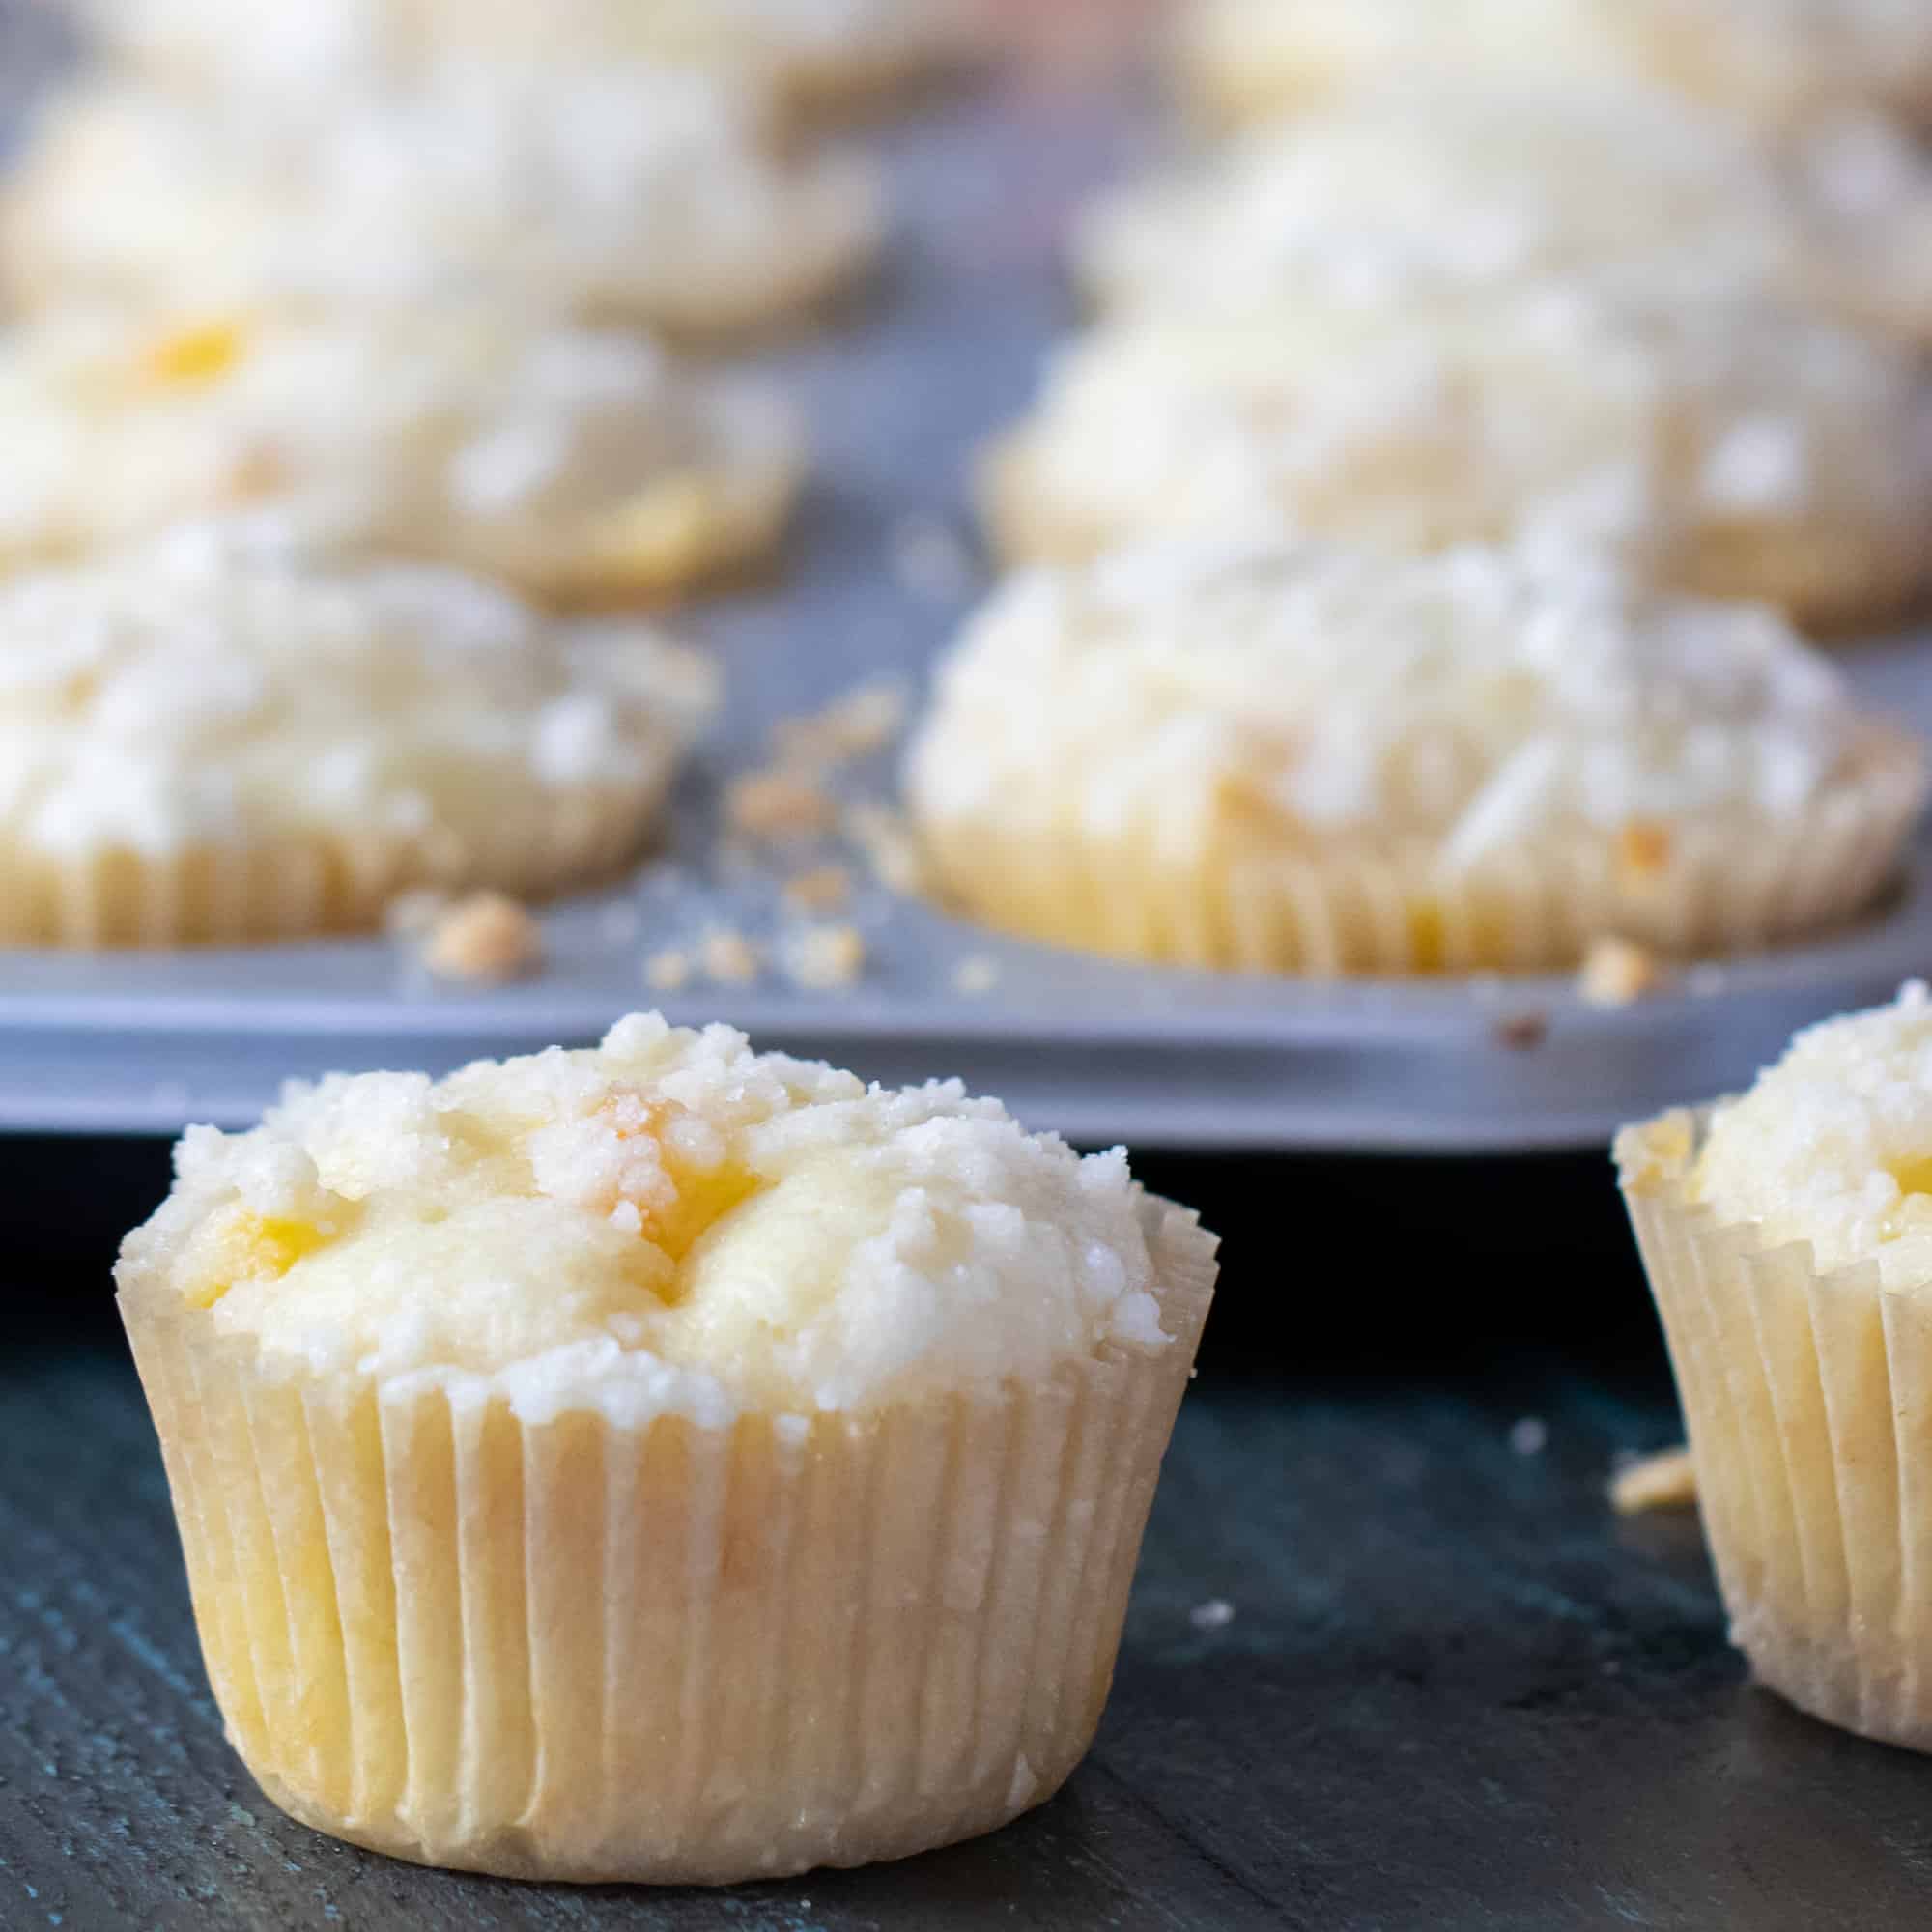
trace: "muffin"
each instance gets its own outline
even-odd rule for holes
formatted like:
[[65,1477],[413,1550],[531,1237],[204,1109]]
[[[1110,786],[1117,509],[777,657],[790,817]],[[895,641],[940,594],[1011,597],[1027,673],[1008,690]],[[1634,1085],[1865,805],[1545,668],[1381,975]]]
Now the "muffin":
[[763,77],[795,106],[814,111],[850,105],[969,60],[983,50],[988,38],[977,18],[984,0],[557,0],[538,9],[521,0],[428,0],[445,42],[547,63],[627,60]]
[[526,1878],[724,1882],[898,1856],[989,1830],[1051,1796],[1086,1750],[1105,1700],[1144,1522],[1214,1283],[1214,1243],[1191,1215],[1143,1195],[1120,1151],[1083,1159],[951,1083],[893,1093],[824,1066],[756,1053],[729,1028],[684,1033],[642,1014],[621,1021],[597,1049],[474,1065],[445,1080],[382,1073],[296,1088],[255,1131],[189,1130],[170,1199],[122,1251],[120,1300],[167,1460],[209,1672],[234,1745],[270,1798],[305,1824],[398,1857]]
[[610,877],[639,853],[687,743],[711,704],[713,676],[701,662],[637,626],[559,626],[481,582],[424,567],[337,568],[280,548],[267,532],[192,527],[85,567],[22,574],[0,588],[0,944],[101,948],[257,942],[375,927],[390,898],[414,886],[490,887],[522,896],[545,895]]
[[0,570],[89,555],[185,518],[267,511],[312,542],[466,566],[548,602],[610,604],[658,597],[757,563],[779,543],[799,487],[803,454],[789,414],[760,383],[681,369],[645,339],[557,325],[502,308],[382,306],[324,317],[216,309],[146,320],[101,309],[54,311],[0,339],[0,440],[9,454],[0,493]]
[[1076,560],[1138,539],[1174,534],[1290,531],[1413,554],[1473,541],[1543,549],[1607,548],[1671,588],[1776,603],[1812,630],[1877,626],[1915,601],[1925,582],[1928,525],[1927,384],[1913,355],[1825,322],[1751,300],[1650,297],[1566,281],[1483,298],[1356,305],[1314,295],[1251,317],[1130,319],[1063,352],[1033,415],[994,452],[985,484],[994,534],[1009,557]]
[[1908,1748],[1932,1749],[1932,1629],[1918,1551],[1932,1532],[1920,1424],[1932,1413],[1932,1001],[1914,983],[1891,1006],[1812,1027],[1747,1095],[1701,1113],[1679,1112],[1623,1133],[1616,1148],[1623,1182],[1667,1335],[1691,1442],[1700,1506],[1736,1640],[1764,1683],[1822,1719]]
[[934,892],[959,912],[1007,932],[1126,958],[1315,976],[1567,969],[1606,935],[1690,957],[1738,952],[1826,931],[1866,908],[1889,882],[1925,793],[1924,757],[1914,740],[1854,710],[1838,673],[1764,609],[1691,601],[1645,589],[1599,565],[1539,563],[1471,549],[1403,561],[1315,544],[1197,540],[1025,575],[996,593],[943,666],[931,709],[909,752],[906,788]]
[[521,0],[281,0],[266,19],[241,0],[84,0],[82,14],[96,46],[123,67],[193,90],[299,92],[420,75],[440,58],[477,56],[569,66],[629,62],[746,73],[776,84],[795,104],[839,104],[957,62],[980,47],[973,0],[550,0],[539,8]]
[[702,337],[771,325],[829,300],[867,269],[882,242],[883,191],[871,164],[849,156],[785,149],[755,91],[696,74],[631,67],[554,72],[452,63],[415,86],[360,90],[287,109],[270,97],[204,103],[137,84],[102,82],[73,90],[47,110],[0,206],[6,274],[17,301],[29,308],[77,297],[139,305],[295,302],[329,307],[449,298],[536,300],[576,314]]
[[1216,122],[1261,121],[1321,104],[1355,87],[1409,72],[1513,74],[1540,83],[1581,74],[1617,74],[1668,85],[1701,102],[1770,127],[1787,128],[1842,110],[1879,108],[1923,119],[1932,112],[1932,14],[1915,0],[1191,0],[1182,14],[1175,51],[1181,86],[1198,111]]
[[1932,338],[1932,173],[1908,137],[1875,118],[1837,126],[1795,144],[1771,145],[1663,92],[1586,78],[1551,85],[1450,78],[1374,89],[1253,134],[1218,153],[1114,192],[1085,218],[1076,254],[1081,282],[1100,307],[1202,314],[1260,313],[1309,295],[1367,307],[1506,289],[1553,275],[1580,275],[1699,297],[1754,289],[1919,342]]

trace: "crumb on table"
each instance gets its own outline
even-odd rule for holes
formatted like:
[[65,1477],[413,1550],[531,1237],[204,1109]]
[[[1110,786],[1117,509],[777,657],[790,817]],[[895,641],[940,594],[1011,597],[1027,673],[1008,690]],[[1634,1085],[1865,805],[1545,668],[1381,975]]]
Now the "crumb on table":
[[848,902],[853,888],[850,872],[843,866],[828,865],[802,873],[786,881],[782,888],[782,895],[788,906],[798,911],[810,913],[827,913],[838,911]]
[[1605,936],[1593,941],[1578,975],[1577,989],[1581,998],[1590,1005],[1605,1008],[1617,1008],[1632,1005],[1667,984],[1671,974],[1664,959],[1641,945],[1612,936]]
[[1507,1017],[1499,1021],[1494,1028],[1494,1037],[1501,1046],[1514,1051],[1531,1051],[1543,1045],[1548,1037],[1549,1023],[1547,1015],[1536,1012],[1525,1012]]
[[427,932],[422,954],[424,962],[438,976],[485,982],[505,982],[532,972],[543,962],[542,927],[522,904],[499,893],[481,891],[446,906]]
[[811,925],[787,936],[781,950],[785,972],[795,984],[810,990],[838,990],[855,984],[863,973],[867,955],[863,935],[851,924]]
[[1641,1458],[1621,1468],[1612,1479],[1609,1492],[1612,1505],[1619,1515],[1628,1516],[1661,1510],[1691,1507],[1697,1501],[1697,1485],[1691,1456],[1688,1446]]

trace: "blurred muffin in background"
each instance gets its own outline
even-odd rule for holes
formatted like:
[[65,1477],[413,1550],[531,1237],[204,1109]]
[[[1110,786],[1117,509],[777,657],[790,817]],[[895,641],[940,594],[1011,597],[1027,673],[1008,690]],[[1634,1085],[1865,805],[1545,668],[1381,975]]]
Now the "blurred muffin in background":
[[414,887],[486,887],[535,897],[608,878],[639,854],[689,741],[714,702],[709,667],[639,626],[559,625],[476,579],[417,566],[339,567],[242,526],[202,526],[74,569],[30,572],[0,588],[0,936],[7,944],[93,948],[237,944],[374,928],[396,894]]
[[1584,561],[1558,568],[1471,549],[1407,561],[1315,544],[1194,540],[1017,576],[994,596],[943,665],[931,711],[908,754],[907,794],[938,897],[1001,931],[1120,956],[1194,966],[1317,976],[1565,969],[1608,936],[1689,959],[1821,933],[1862,911],[1890,880],[1925,796],[1925,753],[1913,738],[1857,711],[1837,672],[1769,611],[1669,597]]
[[1370,89],[1245,137],[1230,148],[1119,189],[1090,212],[1077,243],[1082,286],[1103,308],[1237,315],[1314,296],[1366,306],[1484,292],[1565,273],[1701,297],[1760,290],[1916,341],[1932,341],[1932,170],[1908,137],[1876,117],[1839,124],[1788,143],[1772,143],[1661,90],[1585,79],[1539,85],[1463,77]]
[[870,265],[883,242],[884,188],[871,165],[850,155],[787,150],[758,91],[697,74],[641,70],[543,73],[479,65],[443,67],[422,85],[351,92],[287,107],[270,97],[235,99],[213,107],[137,83],[86,83],[49,103],[0,200],[0,266],[16,302],[28,309],[78,296],[137,305],[291,302],[324,305],[445,298],[539,300],[577,315],[706,337],[774,325],[845,291]]
[[1187,0],[1175,45],[1183,92],[1200,112],[1218,123],[1264,120],[1321,104],[1352,87],[1406,74],[1515,74],[1529,79],[1617,74],[1657,82],[1760,125],[1786,128],[1848,109],[1885,108],[1919,120],[1932,118],[1932,12],[1918,0]]
[[642,337],[568,327],[509,309],[387,306],[320,317],[228,309],[146,319],[94,310],[54,310],[0,339],[0,569],[86,555],[189,517],[258,510],[306,540],[352,553],[400,555],[461,564],[548,602],[608,604],[658,597],[759,563],[781,538],[805,461],[789,412],[755,380],[684,370]]
[[1835,630],[1885,621],[1921,592],[1927,562],[1927,386],[1916,358],[1878,340],[1761,302],[1613,293],[1579,280],[1485,298],[1361,305],[1313,298],[1233,319],[1129,318],[1062,351],[1034,414],[995,449],[986,477],[989,514],[1001,547],[1015,559],[1078,559],[1137,539],[1173,532],[1330,535],[1399,554],[1480,541],[1543,551],[1603,550],[1678,589],[1777,604],[1809,629]]
[[83,21],[98,49],[118,64],[190,89],[240,93],[266,87],[287,92],[421,74],[441,59],[475,57],[608,71],[613,63],[691,67],[768,80],[792,104],[815,107],[849,102],[965,60],[984,46],[983,0],[282,0],[266,10],[242,0],[83,0]]

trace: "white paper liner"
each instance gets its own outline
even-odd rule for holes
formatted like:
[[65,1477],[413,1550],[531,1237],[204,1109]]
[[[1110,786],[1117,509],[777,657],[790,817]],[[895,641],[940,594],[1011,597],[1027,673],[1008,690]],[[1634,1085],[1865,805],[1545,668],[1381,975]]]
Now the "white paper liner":
[[1763,1249],[1752,1227],[1727,1225],[1685,1196],[1704,1119],[1681,1112],[1623,1133],[1616,1149],[1623,1183],[1670,1348],[1695,1464],[1700,1507],[1735,1639],[1763,1682],[1816,1718],[1869,1737],[1921,1750],[1932,1749],[1932,1298],[1884,1288],[1875,1263],[1821,1273],[1808,1243]]
[[964,915],[1009,933],[1117,956],[1211,968],[1321,977],[1570,969],[1601,936],[1618,936],[1685,959],[1734,954],[1828,932],[1869,908],[1889,884],[1924,799],[1923,758],[1915,746],[1885,733],[1861,772],[1806,817],[1741,832],[1736,825],[1695,821],[1670,829],[1666,856],[1636,873],[1609,836],[1550,838],[1463,870],[1448,871],[1435,843],[1360,838],[1303,852],[1245,839],[1180,845],[1156,795],[1103,838],[1070,819],[1051,825],[1001,820],[991,814],[920,823],[932,887]]
[[542,898],[613,876],[638,856],[660,806],[668,779],[643,787],[606,788],[566,796],[533,812],[509,814],[481,838],[460,841],[446,833],[291,834],[223,844],[197,841],[156,854],[105,846],[66,857],[0,838],[0,945],[77,949],[154,949],[262,943],[377,929],[391,899],[412,888],[496,889],[519,897]]
[[899,1856],[988,1831],[1052,1795],[1087,1749],[1106,1698],[1143,1528],[1213,1289],[1215,1244],[1191,1214],[1160,1208],[1155,1254],[1167,1347],[1151,1352],[1111,1347],[1042,1382],[849,1418],[748,1418],[717,1430],[672,1415],[631,1429],[589,1411],[526,1425],[506,1406],[290,1372],[158,1286],[122,1291],[122,1307],[166,1458],[209,1673],[234,1745],[271,1800],[314,1828],[404,1859],[528,1878],[719,1883]]

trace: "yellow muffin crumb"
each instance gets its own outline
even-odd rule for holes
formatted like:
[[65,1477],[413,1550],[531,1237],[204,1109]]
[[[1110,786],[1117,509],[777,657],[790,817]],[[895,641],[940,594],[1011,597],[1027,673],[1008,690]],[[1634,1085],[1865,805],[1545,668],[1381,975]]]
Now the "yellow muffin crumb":
[[831,865],[810,869],[785,882],[781,895],[790,908],[809,913],[829,913],[841,909],[851,897],[852,881],[850,872],[843,866]]
[[1694,1464],[1688,1447],[1640,1458],[1617,1471],[1608,1490],[1612,1506],[1619,1516],[1632,1516],[1660,1510],[1690,1508],[1697,1502],[1697,1485]]
[[817,712],[782,721],[774,730],[774,741],[781,762],[794,767],[832,768],[883,749],[902,731],[906,716],[905,695],[892,683],[872,683],[859,686]]
[[762,972],[764,962],[761,951],[742,933],[729,929],[719,929],[707,934],[699,950],[699,962],[706,977],[716,982],[730,985],[744,985],[753,982]]
[[817,837],[831,830],[838,820],[836,803],[810,778],[781,767],[743,775],[727,787],[724,816],[732,829],[748,837],[767,842],[782,842]]
[[1615,936],[1605,936],[1593,941],[1577,979],[1578,995],[1588,1004],[1608,1009],[1629,1006],[1668,984],[1670,975],[1665,961],[1652,950]]
[[838,990],[856,984],[864,970],[867,953],[862,933],[849,923],[811,925],[788,936],[781,952],[787,976],[798,985],[809,990]]
[[690,952],[677,949],[665,949],[650,955],[644,963],[644,981],[652,990],[660,992],[676,992],[689,986],[696,975],[696,966]]
[[518,901],[496,892],[472,894],[444,910],[429,932],[423,953],[425,963],[439,976],[479,981],[504,982],[533,973],[543,960],[542,931],[536,920]]

